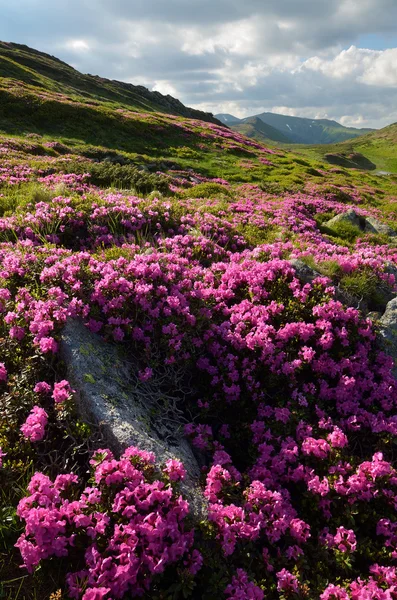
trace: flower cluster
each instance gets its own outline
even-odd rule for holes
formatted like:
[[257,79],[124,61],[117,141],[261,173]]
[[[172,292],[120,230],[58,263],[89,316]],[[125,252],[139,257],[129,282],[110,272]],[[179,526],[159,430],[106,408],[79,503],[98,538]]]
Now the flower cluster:
[[75,475],[59,475],[54,481],[39,472],[34,475],[28,486],[29,496],[21,500],[18,507],[18,515],[25,523],[25,531],[17,542],[27,569],[31,571],[43,560],[52,556],[64,557],[74,553],[85,542],[78,561],[79,570],[68,574],[67,578],[68,592],[71,598],[123,598],[129,591],[134,597],[141,595],[150,588],[152,577],[161,575],[170,566],[187,560],[191,562],[192,573],[197,572],[201,562],[199,552],[192,553],[193,533],[185,524],[189,511],[189,505],[177,492],[173,485],[184,476],[184,470],[178,461],[169,461],[162,472],[155,471],[153,454],[129,447],[118,461],[109,450],[98,450],[92,458],[93,474],[93,483],[79,494],[79,481]]
[[26,439],[32,442],[37,442],[43,440],[45,435],[45,431],[48,421],[48,416],[45,410],[38,406],[34,406],[31,412],[25,422],[20,428],[23,435]]

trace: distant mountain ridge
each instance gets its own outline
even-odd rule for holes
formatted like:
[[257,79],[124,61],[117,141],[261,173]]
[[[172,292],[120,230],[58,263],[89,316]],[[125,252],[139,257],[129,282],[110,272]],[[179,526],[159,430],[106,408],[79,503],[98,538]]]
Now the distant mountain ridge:
[[241,122],[245,119],[240,119],[228,113],[221,113],[216,115],[216,118],[222,122],[222,123],[227,125],[230,126]]
[[[323,119],[311,119],[278,114],[269,112],[263,113],[242,119],[238,119],[232,115],[223,113],[215,115],[220,121],[243,134],[244,124],[249,124],[250,137],[263,141],[264,132],[261,131],[260,122],[264,123],[273,129],[268,131],[269,134],[267,139],[286,143],[307,144],[331,144],[341,142],[367,134],[376,130],[367,128],[359,129],[351,127],[345,127],[339,123],[333,120]],[[254,125],[253,119],[256,120]]]

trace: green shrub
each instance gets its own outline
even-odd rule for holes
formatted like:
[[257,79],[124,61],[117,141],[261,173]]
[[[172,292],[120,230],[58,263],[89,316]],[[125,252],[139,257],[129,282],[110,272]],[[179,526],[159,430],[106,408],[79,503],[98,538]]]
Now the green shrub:
[[48,202],[57,195],[62,195],[59,187],[54,190],[50,190],[37,183],[30,183],[17,186],[9,186],[2,189],[2,196],[0,196],[0,216],[7,216],[13,214],[19,209],[25,209],[30,204],[36,204],[40,202]]
[[84,169],[80,166],[78,172],[89,172],[91,176],[91,183],[103,188],[114,187],[122,189],[134,190],[138,193],[147,194],[155,190],[159,191],[163,194],[169,194],[168,182],[165,178],[153,173],[149,173],[138,170],[134,165],[123,165],[115,163],[105,162],[99,163],[84,163]]
[[356,271],[350,274],[347,274],[343,276],[340,282],[340,288],[350,295],[358,298],[359,299],[363,299],[370,309],[374,309],[383,304],[382,296],[378,291],[379,280],[375,274],[370,271],[364,270],[362,271]]
[[196,198],[211,198],[216,197],[222,195],[230,196],[230,192],[227,188],[220,184],[216,183],[201,183],[191,188],[187,189],[182,192],[183,197]]
[[184,146],[183,147],[179,147],[173,148],[172,146],[169,150],[170,154],[180,157],[178,158],[191,159],[200,159],[200,153],[188,147]]
[[335,223],[331,228],[324,225],[320,226],[320,231],[329,235],[335,238],[341,239],[341,240],[350,244],[355,242],[358,237],[362,237],[363,233],[359,227],[348,222],[342,222]]
[[318,177],[323,177],[322,173],[319,172],[319,171],[312,167],[310,167],[306,169],[306,173],[310,175],[312,175]]
[[325,223],[331,219],[335,216],[335,213],[333,212],[328,212],[324,213],[317,213],[314,218],[315,218],[316,223],[319,225],[321,225]]
[[270,225],[265,228],[256,225],[250,224],[238,226],[237,230],[245,239],[250,246],[257,246],[263,244],[269,243],[273,243],[277,238],[281,237],[281,233],[280,228],[274,225]]
[[305,160],[299,158],[295,158],[294,161],[297,165],[298,164],[305,166],[310,166],[310,163]]

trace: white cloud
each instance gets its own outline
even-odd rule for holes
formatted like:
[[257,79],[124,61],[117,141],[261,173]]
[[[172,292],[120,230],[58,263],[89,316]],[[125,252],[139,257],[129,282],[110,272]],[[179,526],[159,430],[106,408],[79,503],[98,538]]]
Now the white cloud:
[[70,40],[66,42],[65,46],[67,48],[78,52],[83,51],[88,51],[90,48],[89,44],[84,40],[78,39],[73,39],[75,40]]
[[370,85],[385,87],[397,87],[397,48],[393,48],[380,51],[360,48],[352,46],[347,50],[344,50],[331,59],[326,59],[315,56],[308,59],[301,65],[300,70],[306,69],[323,73],[326,76],[338,79],[353,78],[357,81]]
[[391,48],[380,53],[372,63],[368,67],[360,78],[360,80],[369,85],[391,87],[397,88],[397,48]]
[[168,81],[164,80],[160,80],[155,82],[152,88],[153,91],[157,91],[165,95],[178,96],[178,93],[175,87]]

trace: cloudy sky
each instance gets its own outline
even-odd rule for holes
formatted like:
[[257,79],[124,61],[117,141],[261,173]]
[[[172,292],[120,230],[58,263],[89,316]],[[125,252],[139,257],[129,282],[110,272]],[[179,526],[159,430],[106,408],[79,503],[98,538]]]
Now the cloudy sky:
[[256,114],[265,110],[293,115],[335,119],[346,125],[381,127],[397,120],[397,0],[0,0],[0,40],[26,44],[57,56],[83,72],[139,84],[177,97],[188,105],[214,112],[228,112],[240,117]]

